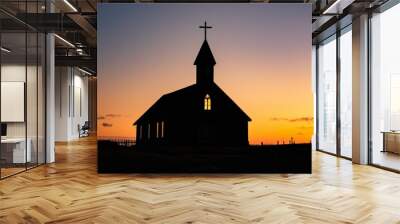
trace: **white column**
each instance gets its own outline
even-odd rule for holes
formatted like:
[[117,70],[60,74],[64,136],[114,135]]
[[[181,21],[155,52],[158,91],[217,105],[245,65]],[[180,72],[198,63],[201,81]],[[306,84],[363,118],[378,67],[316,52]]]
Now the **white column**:
[[354,163],[361,164],[368,164],[368,15],[365,14],[353,19],[352,28],[353,33],[352,36],[352,65],[352,93],[353,97],[352,102],[352,159]]
[[317,67],[316,62],[317,64],[316,57],[316,47],[314,44],[312,47],[312,48],[311,69],[312,67],[311,77],[313,98],[314,120],[314,124],[313,135],[311,140],[312,144],[312,150],[316,150],[316,132],[317,122],[316,124],[317,119],[316,119],[318,115],[317,114],[317,87],[316,78],[317,74],[316,67]]
[[[46,163],[50,163],[55,162],[55,146],[54,142],[55,130],[55,43],[54,34],[50,33],[46,35]],[[54,12],[54,6],[51,1],[47,0],[46,3],[46,12]]]
[[54,143],[55,125],[55,49],[54,34],[47,34],[46,39],[46,61],[47,65],[46,70],[46,163],[51,163],[55,161],[55,147]]

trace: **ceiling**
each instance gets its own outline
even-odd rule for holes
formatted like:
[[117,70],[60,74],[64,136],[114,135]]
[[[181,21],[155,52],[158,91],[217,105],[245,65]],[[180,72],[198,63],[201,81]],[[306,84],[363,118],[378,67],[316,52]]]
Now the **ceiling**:
[[[56,65],[62,65],[79,66],[87,69],[96,72],[97,43],[97,3],[140,3],[157,2],[161,3],[172,2],[241,2],[264,3],[307,3],[312,4],[313,15],[311,21],[313,33],[313,40],[322,35],[339,20],[366,10],[371,9],[380,5],[388,0],[252,0],[248,1],[244,0],[211,0],[207,1],[195,0],[104,0],[48,0],[47,6],[45,0],[40,0],[31,2],[15,0],[1,0],[0,5],[0,19],[3,32],[7,32],[14,33],[28,28],[42,32],[54,32],[59,36],[56,38]],[[14,41],[20,41],[18,37]]]

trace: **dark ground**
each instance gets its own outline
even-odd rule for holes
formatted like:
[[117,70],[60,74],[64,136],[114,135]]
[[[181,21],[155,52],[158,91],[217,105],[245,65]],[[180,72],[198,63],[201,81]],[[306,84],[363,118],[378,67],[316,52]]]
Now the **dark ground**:
[[235,148],[190,148],[186,147],[182,148],[159,148],[145,149],[134,146],[122,146],[110,141],[104,141],[98,140],[98,172],[101,173],[311,173],[311,144],[277,145],[249,146],[243,149]]

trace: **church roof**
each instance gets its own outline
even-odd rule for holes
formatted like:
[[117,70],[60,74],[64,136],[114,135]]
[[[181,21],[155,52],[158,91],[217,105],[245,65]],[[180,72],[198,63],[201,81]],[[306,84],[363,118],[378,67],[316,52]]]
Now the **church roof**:
[[160,119],[173,116],[180,117],[196,117],[201,112],[203,112],[203,102],[205,94],[210,94],[213,105],[213,111],[225,117],[231,116],[238,117],[251,121],[251,118],[227,95],[217,84],[213,83],[208,89],[204,89],[202,86],[195,84],[173,92],[164,95],[153,104],[139,119],[135,121],[134,125],[136,125],[142,121],[149,119]]
[[194,62],[194,65],[201,65],[208,64],[215,65],[216,63],[215,59],[213,55],[207,40],[204,40],[204,41]]

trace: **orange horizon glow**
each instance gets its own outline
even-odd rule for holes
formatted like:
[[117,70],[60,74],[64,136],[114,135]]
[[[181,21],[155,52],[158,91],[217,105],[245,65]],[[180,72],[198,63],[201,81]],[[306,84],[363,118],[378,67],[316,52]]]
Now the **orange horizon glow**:
[[[215,71],[216,83],[253,119],[249,124],[249,144],[276,144],[278,140],[281,145],[283,141],[286,143],[293,137],[296,143],[310,143],[313,132],[313,106],[311,88],[310,84],[299,87],[298,83],[305,80],[295,80],[286,84],[284,89],[274,84],[276,82],[284,82],[285,80],[277,80],[270,84],[263,84],[262,80],[247,81],[240,79],[241,73],[240,69],[234,69],[226,73],[231,76],[238,77],[238,81],[219,81],[218,76],[225,76],[219,72],[218,64]],[[169,90],[162,90],[166,89],[165,82],[149,82],[143,85],[150,89],[146,91],[138,87],[139,91],[135,92],[133,89],[129,89],[124,98],[136,102],[136,104],[121,105],[118,100],[110,100],[107,104],[107,108],[115,108],[124,107],[122,113],[117,113],[105,110],[99,110],[98,131],[98,136],[107,137],[114,137],[135,138],[136,134],[136,130],[133,124],[156,100],[164,94],[183,88],[194,83],[195,71],[192,71],[193,81],[189,83],[173,85]],[[107,123],[112,124],[112,127],[103,127]],[[301,77],[310,75],[308,74]],[[139,93],[143,90],[142,94]]]

